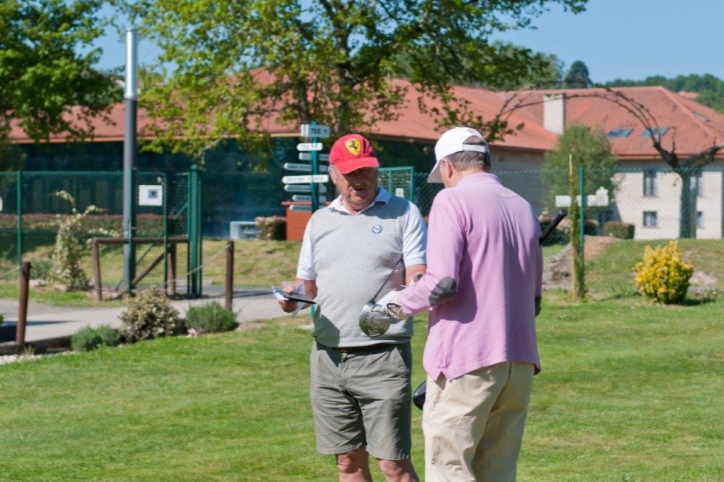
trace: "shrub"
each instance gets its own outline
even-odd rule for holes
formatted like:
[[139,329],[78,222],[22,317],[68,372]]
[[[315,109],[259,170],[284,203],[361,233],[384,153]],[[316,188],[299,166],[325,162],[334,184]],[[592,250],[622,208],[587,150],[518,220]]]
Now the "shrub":
[[239,324],[236,320],[237,314],[231,310],[225,308],[216,301],[200,306],[193,306],[188,309],[186,317],[186,328],[193,329],[200,334],[224,332],[234,330]]
[[[84,220],[89,214],[103,210],[92,205],[87,207],[82,213],[77,210],[75,198],[66,191],[56,191],[53,195],[68,202],[71,207],[71,213],[67,215],[57,215],[51,224],[58,228],[55,244],[51,257],[52,265],[50,275],[54,281],[67,286],[71,290],[83,290],[87,288],[89,280],[81,265],[82,257],[88,251],[85,242],[91,233],[84,225]],[[117,233],[101,232],[105,235]]]
[[74,334],[71,339],[71,347],[73,351],[90,351],[103,346],[117,346],[120,342],[120,335],[117,330],[108,325],[102,325],[97,328],[85,327]]
[[52,269],[52,262],[49,260],[40,259],[32,261],[31,266],[31,271],[30,278],[36,280],[48,280]]
[[174,335],[182,332],[184,328],[183,323],[180,319],[178,311],[172,307],[164,292],[154,287],[137,293],[135,297],[126,295],[128,307],[120,316],[122,323],[119,331],[124,340],[130,343],[155,338]]
[[635,232],[635,226],[632,224],[621,222],[611,221],[604,224],[604,232],[606,236],[610,236],[621,239],[633,239]]
[[273,216],[271,217],[257,217],[255,220],[258,231],[257,239],[268,240],[286,240],[286,218],[279,216]]
[[635,265],[635,280],[639,293],[666,304],[677,303],[683,300],[686,295],[690,279],[693,274],[693,265],[683,262],[677,241],[672,241],[666,246],[657,246],[654,250],[650,246],[646,246],[643,260]]
[[0,312],[0,325],[2,325],[4,321],[4,317]]
[[586,218],[584,222],[584,235],[597,235],[599,231],[600,225],[598,221],[594,219]]

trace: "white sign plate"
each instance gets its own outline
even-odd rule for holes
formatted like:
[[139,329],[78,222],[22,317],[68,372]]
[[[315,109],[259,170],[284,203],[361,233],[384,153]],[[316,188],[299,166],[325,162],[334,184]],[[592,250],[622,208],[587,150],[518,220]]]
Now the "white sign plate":
[[298,184],[313,183],[325,183],[329,181],[329,175],[319,175],[310,175],[290,176],[286,176],[282,177],[282,182],[285,184]]
[[[299,155],[299,160],[307,161],[311,161],[312,159],[312,154],[309,152],[300,152]],[[329,159],[329,154],[320,154],[322,153],[318,154],[318,160],[321,161],[328,161]]]
[[301,137],[311,137],[328,138],[330,135],[330,127],[323,125],[301,124]]
[[1,197],[0,199],[0,212],[2,212],[3,208],[3,201]]
[[311,211],[311,206],[307,205],[292,205],[288,207],[290,211]]
[[314,143],[299,143],[297,146],[297,150],[302,151],[321,151],[323,148],[323,144],[318,142]]
[[[608,192],[604,187],[600,187],[594,195],[586,195],[586,207],[592,207],[594,206],[601,207],[609,206],[610,202]],[[571,203],[571,199],[570,196],[564,195],[557,195],[555,198],[556,207],[570,207]],[[581,199],[580,195],[576,197],[576,204],[580,205]]]
[[[292,201],[299,202],[303,201],[310,202],[311,202],[313,196],[309,195],[296,194],[292,196]],[[322,196],[318,196],[319,202],[326,202],[326,197]]]
[[[291,163],[285,163],[283,166],[286,170],[302,172],[311,172],[311,164]],[[318,165],[318,172],[324,173],[327,172],[327,165]]]
[[163,206],[163,185],[139,185],[139,206]]
[[[311,185],[289,184],[284,186],[284,190],[287,192],[300,193],[311,193]],[[318,185],[318,193],[323,194],[327,192],[327,188],[323,185]]]

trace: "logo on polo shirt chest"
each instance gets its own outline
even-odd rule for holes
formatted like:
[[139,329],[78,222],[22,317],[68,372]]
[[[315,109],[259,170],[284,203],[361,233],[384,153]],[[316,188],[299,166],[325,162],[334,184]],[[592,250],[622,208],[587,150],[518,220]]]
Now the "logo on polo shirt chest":
[[379,234],[381,233],[383,229],[381,225],[379,224],[375,224],[377,225],[372,226],[371,231],[374,234]]

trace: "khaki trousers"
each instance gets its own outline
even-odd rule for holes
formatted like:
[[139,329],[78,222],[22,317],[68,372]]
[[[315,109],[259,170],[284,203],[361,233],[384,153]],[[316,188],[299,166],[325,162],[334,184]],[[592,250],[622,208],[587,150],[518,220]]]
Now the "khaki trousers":
[[517,459],[520,451],[533,380],[534,366],[528,363],[502,363],[480,369],[453,380],[448,380],[442,375],[435,381],[428,376],[426,398],[423,413],[423,428],[425,439],[425,482],[515,482]]

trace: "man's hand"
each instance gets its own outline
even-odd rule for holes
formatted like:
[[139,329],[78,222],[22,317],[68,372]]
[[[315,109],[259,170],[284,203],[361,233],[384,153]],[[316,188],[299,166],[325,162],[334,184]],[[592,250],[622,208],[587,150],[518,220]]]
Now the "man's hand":
[[[279,304],[283,311],[287,313],[291,313],[298,309],[298,302],[293,300],[283,299],[285,300],[278,300]],[[290,295],[294,294],[294,286],[288,286],[284,288],[281,290],[286,294]]]
[[403,312],[399,302],[400,291],[393,290],[389,292],[377,302],[372,310],[374,312],[390,316],[398,320],[405,320],[408,316]]

